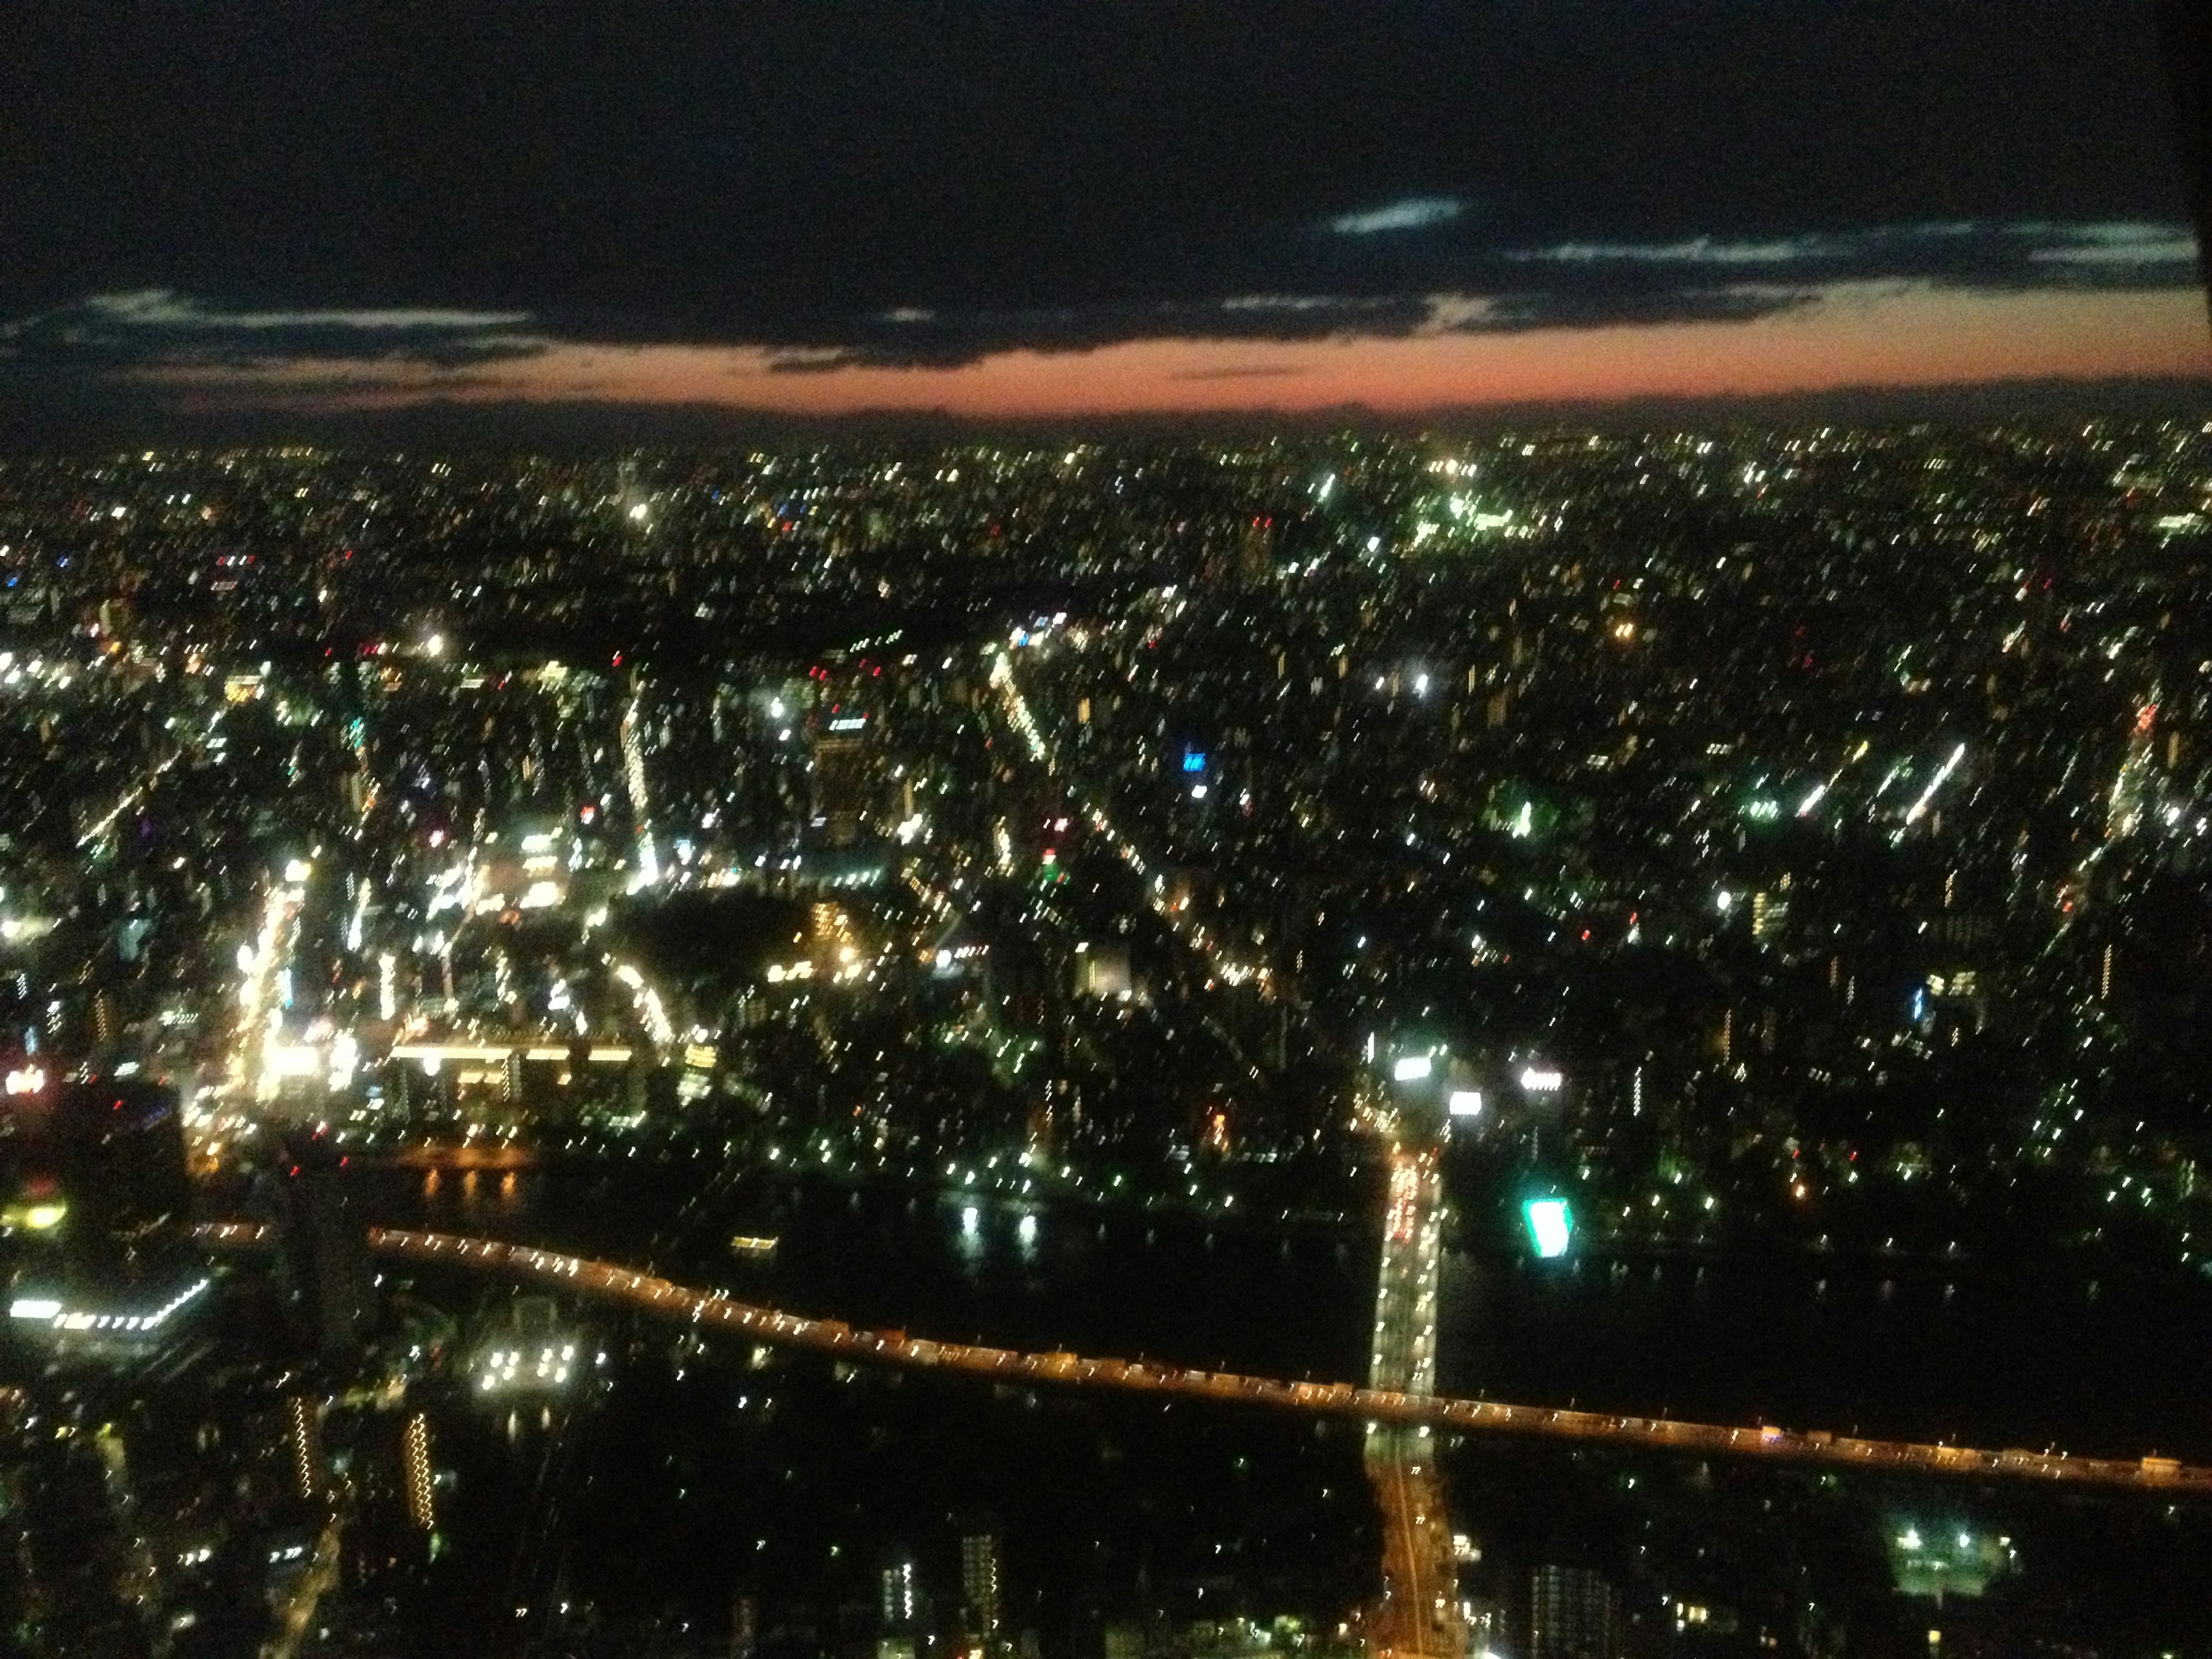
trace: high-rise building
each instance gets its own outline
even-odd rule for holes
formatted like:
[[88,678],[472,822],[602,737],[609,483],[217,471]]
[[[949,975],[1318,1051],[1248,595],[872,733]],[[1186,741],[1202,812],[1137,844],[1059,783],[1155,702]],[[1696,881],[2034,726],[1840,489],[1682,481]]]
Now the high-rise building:
[[1585,1568],[1547,1565],[1536,1568],[1531,1575],[1528,1659],[1615,1659],[1620,1651],[1618,1598],[1613,1586],[1599,1572]]
[[410,1520],[419,1530],[430,1531],[435,1525],[434,1473],[430,1458],[430,1437],[427,1414],[418,1412],[410,1417],[400,1437],[403,1488]]
[[917,1589],[915,1565],[910,1559],[902,1559],[884,1568],[880,1575],[880,1622],[886,1632],[910,1629],[917,1615]]
[[995,1636],[1002,1620],[1000,1540],[994,1532],[965,1533],[961,1540],[961,1566],[964,1620],[971,1632],[987,1638]]
[[323,1439],[318,1403],[305,1395],[295,1394],[286,1400],[284,1418],[286,1442],[296,1495],[304,1501],[319,1501],[330,1486],[330,1472]]
[[43,1177],[56,1184],[68,1209],[67,1229],[74,1243],[89,1248],[96,1239],[125,1249],[180,1231],[188,1217],[190,1195],[179,1095],[166,1085],[132,1079],[103,1079],[79,1084],[45,1085],[9,1100],[19,1136],[23,1176]]
[[0,1224],[21,1234],[10,1328],[26,1335],[36,1331],[74,1352],[137,1352],[175,1339],[212,1283],[189,1237],[190,1193],[178,1096],[174,1089],[136,1079],[58,1084],[32,1065],[11,1080],[0,1133]]
[[[833,718],[830,732],[817,738],[813,747],[812,791],[813,822],[830,846],[853,846],[872,811],[872,776],[869,750],[860,732],[860,716]],[[840,729],[848,719],[853,729]]]
[[374,1310],[373,1282],[368,1257],[365,1225],[355,1213],[341,1178],[342,1159],[319,1133],[294,1136],[284,1170],[283,1252],[294,1298],[312,1334],[318,1352],[325,1359],[343,1361],[353,1354],[371,1323]]

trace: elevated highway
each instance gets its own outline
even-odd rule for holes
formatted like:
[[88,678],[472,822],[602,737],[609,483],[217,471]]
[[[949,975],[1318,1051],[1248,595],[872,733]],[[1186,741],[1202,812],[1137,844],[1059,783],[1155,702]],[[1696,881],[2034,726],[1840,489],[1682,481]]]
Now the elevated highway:
[[[1364,1449],[1365,1469],[1383,1518],[1382,1599],[1371,1615],[1368,1648],[1379,1659],[1458,1659],[1467,1647],[1457,1595],[1456,1567],[1431,1425],[1370,1419]],[[1411,1402],[1433,1397],[1442,1219],[1441,1184],[1435,1153],[1398,1146],[1391,1152],[1368,1392]]]
[[[1268,1407],[1431,1431],[1504,1434],[1646,1449],[1936,1475],[2009,1479],[2156,1492],[2212,1494],[2212,1468],[2152,1456],[2133,1461],[2032,1451],[1873,1440],[1769,1425],[1735,1426],[1502,1403],[1335,1382],[1294,1382],[1058,1352],[1040,1353],[933,1340],[746,1304],[619,1266],[523,1245],[440,1233],[372,1229],[368,1241],[374,1254],[419,1265],[484,1273],[619,1303],[659,1317],[763,1343],[827,1353],[849,1361],[940,1371],[999,1382],[1101,1389]],[[198,1228],[201,1242],[217,1249],[273,1244],[273,1229],[235,1222]]]

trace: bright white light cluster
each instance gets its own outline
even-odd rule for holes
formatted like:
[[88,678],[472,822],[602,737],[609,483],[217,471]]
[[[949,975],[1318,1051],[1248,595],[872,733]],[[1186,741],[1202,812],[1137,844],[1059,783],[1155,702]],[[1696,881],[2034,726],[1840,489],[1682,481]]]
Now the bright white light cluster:
[[567,1383],[577,1353],[575,1345],[544,1343],[538,1346],[534,1357],[520,1347],[489,1351],[480,1362],[478,1389],[487,1394],[510,1388],[560,1387]]
[[54,1330],[73,1332],[94,1331],[149,1332],[158,1329],[167,1320],[211,1288],[211,1279],[204,1277],[181,1291],[165,1305],[145,1314],[113,1314],[69,1309],[58,1299],[37,1297],[16,1297],[10,1304],[9,1316],[14,1320],[49,1324]]

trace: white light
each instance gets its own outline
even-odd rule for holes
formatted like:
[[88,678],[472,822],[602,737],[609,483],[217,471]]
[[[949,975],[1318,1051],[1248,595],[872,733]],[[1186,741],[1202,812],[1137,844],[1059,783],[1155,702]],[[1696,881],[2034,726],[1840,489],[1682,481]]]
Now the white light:
[[1954,750],[1906,815],[1905,822],[1909,824],[1916,823],[1925,814],[1934,796],[1962,761],[1966,752],[1965,744],[1960,744]]
[[1208,787],[1202,783],[1192,785],[1190,791],[1192,799],[1201,800],[1206,799],[1208,793]]
[[312,867],[308,861],[296,859],[288,861],[283,875],[289,884],[297,885],[304,883],[308,879]]
[[980,1224],[980,1212],[976,1207],[970,1206],[962,1209],[962,1226],[963,1233],[973,1235],[977,1231]]
[[1393,1073],[1395,1080],[1401,1082],[1417,1081],[1430,1077],[1433,1064],[1428,1055],[1402,1057],[1395,1062]]
[[1480,1091],[1462,1090],[1452,1091],[1448,1103],[1450,1115],[1455,1117],[1472,1117],[1479,1115],[1483,1109],[1483,1097]]
[[27,1297],[14,1300],[9,1310],[11,1318],[31,1321],[45,1321],[52,1319],[62,1312],[62,1304],[52,1299]]
[[45,1088],[47,1076],[41,1068],[33,1066],[9,1072],[4,1075],[5,1091],[9,1097],[38,1093]]
[[1522,1088],[1532,1092],[1550,1092],[1559,1091],[1564,1085],[1564,1073],[1554,1068],[1530,1066],[1522,1071],[1518,1080]]

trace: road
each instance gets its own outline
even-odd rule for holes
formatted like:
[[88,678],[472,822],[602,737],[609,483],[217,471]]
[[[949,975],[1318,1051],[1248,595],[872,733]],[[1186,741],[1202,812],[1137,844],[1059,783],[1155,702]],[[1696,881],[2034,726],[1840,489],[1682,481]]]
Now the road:
[[[1434,1462],[1432,1426],[1370,1420],[1364,1459],[1384,1522],[1382,1601],[1372,1616],[1368,1645],[1377,1655],[1455,1659],[1465,1650],[1465,1634],[1459,1614],[1455,1564],[1443,1492]],[[1433,1397],[1442,1213],[1441,1187],[1435,1153],[1399,1146],[1392,1148],[1370,1370],[1370,1391],[1416,1401]]]
[[[822,1352],[854,1362],[939,1370],[1005,1382],[1030,1382],[1194,1397],[1443,1431],[1509,1434],[1643,1449],[1942,1475],[2019,1479],[2156,1492],[2212,1494],[2212,1468],[2149,1457],[2137,1461],[2077,1457],[2067,1454],[1870,1440],[1772,1425],[1735,1426],[1502,1403],[1335,1382],[1293,1382],[1060,1352],[1037,1353],[930,1340],[896,1331],[874,1332],[744,1303],[608,1263],[495,1241],[428,1232],[371,1229],[368,1247],[386,1258],[485,1273],[623,1303],[672,1322],[710,1326],[751,1341]],[[220,1223],[195,1230],[202,1243],[216,1249],[264,1248],[276,1243],[275,1229],[248,1223]]]

